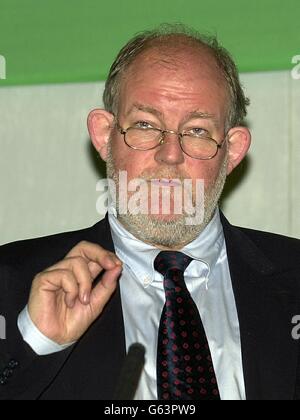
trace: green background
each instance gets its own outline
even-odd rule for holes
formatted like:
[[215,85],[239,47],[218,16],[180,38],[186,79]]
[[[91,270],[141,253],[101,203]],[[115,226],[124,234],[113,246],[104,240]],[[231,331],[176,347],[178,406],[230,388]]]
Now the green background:
[[5,57],[7,65],[7,80],[0,80],[0,86],[22,84],[74,82],[105,80],[109,67],[120,47],[135,33],[164,22],[180,22],[185,23],[205,33],[217,34],[224,46],[230,50],[237,61],[241,72],[289,69],[293,68],[292,57],[300,53],[300,0],[294,0],[170,0],[115,0],[111,1],[89,0],[0,0],[0,54]]

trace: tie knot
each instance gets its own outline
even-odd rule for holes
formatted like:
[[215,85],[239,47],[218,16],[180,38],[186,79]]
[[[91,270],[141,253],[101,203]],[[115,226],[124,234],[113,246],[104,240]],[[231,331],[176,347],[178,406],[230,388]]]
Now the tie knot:
[[183,274],[191,262],[192,258],[180,252],[174,251],[163,251],[159,253],[154,262],[154,269],[164,276],[170,270],[180,270]]

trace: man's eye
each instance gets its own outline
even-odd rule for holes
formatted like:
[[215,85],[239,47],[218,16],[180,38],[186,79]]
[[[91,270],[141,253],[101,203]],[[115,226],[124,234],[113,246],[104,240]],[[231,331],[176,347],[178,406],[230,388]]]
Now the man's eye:
[[199,136],[208,137],[209,135],[208,131],[205,129],[198,127],[194,128],[193,128],[186,131],[186,133],[195,136]]
[[136,128],[146,129],[153,128],[151,124],[145,121],[139,121],[135,123],[134,126]]

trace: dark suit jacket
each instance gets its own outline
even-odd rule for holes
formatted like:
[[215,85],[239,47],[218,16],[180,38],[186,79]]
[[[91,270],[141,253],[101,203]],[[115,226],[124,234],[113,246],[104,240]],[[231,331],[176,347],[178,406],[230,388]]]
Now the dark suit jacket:
[[[123,317],[119,289],[115,294],[100,317],[76,345],[70,349],[54,355],[39,357],[23,342],[16,324],[18,315],[27,303],[32,281],[35,275],[62,259],[78,242],[85,240],[99,244],[110,251],[114,249],[107,218],[91,228],[85,230],[57,235],[49,237],[10,244],[0,247],[0,314],[7,319],[7,339],[0,341],[0,399],[112,399],[126,351]],[[241,335],[243,366],[247,399],[252,400],[285,400],[300,399],[300,368],[299,341],[292,338],[292,318],[300,313],[300,241],[271,234],[231,226],[222,214],[222,220],[226,241],[229,263],[238,313]],[[5,373],[1,382],[1,371]],[[10,363],[11,359],[18,363]]]

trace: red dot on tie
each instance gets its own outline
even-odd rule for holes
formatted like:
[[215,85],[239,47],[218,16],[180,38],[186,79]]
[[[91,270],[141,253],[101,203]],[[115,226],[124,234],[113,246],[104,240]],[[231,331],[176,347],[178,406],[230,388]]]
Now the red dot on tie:
[[216,384],[217,382],[215,378],[212,378],[211,381],[212,384]]
[[195,343],[194,348],[198,350],[199,348],[200,350],[200,344],[199,343]]
[[177,356],[174,356],[172,360],[173,360],[174,363],[176,363],[180,360],[179,359]]
[[186,351],[189,347],[189,344],[188,343],[185,343],[184,342],[183,347]]
[[162,373],[162,377],[165,378],[169,377],[168,376],[168,372],[167,371],[163,371]]
[[203,388],[201,388],[200,393],[200,394],[204,396],[205,395],[207,395],[207,391]]
[[200,385],[201,384],[204,384],[206,382],[205,378],[202,378],[202,376],[199,380]]
[[183,290],[179,287],[176,287],[175,290],[178,294],[179,293]]
[[182,320],[180,322],[180,326],[185,326],[186,325],[186,321]]
[[177,389],[175,391],[175,395],[178,397],[182,396],[181,395],[181,391]]
[[178,299],[177,297],[177,303],[180,304],[184,301],[183,300],[180,296]]
[[166,389],[170,386],[169,385],[168,383],[163,383],[163,385],[162,385],[164,389]]
[[178,347],[175,343],[172,347],[173,352],[174,351],[177,351],[178,349]]
[[184,358],[185,361],[190,361],[191,357],[189,355],[185,355]]
[[188,335],[186,331],[182,331],[184,332],[181,332],[181,336],[184,338],[186,338]]
[[177,375],[178,375],[179,371],[180,372],[179,368],[174,368],[173,371],[174,374]]
[[188,378],[187,379],[187,383],[189,384],[193,383],[193,379],[190,377]]
[[168,393],[163,393],[163,399],[169,399],[170,394]]
[[174,385],[176,386],[180,385],[180,381],[177,379],[174,380]]
[[188,366],[185,368],[185,370],[187,373],[191,373],[192,371],[192,367]]
[[217,396],[219,395],[219,393],[217,389],[214,389],[213,392],[214,395]]
[[194,389],[190,388],[191,389],[187,389],[189,390],[187,391],[189,395],[192,395],[194,393]]

